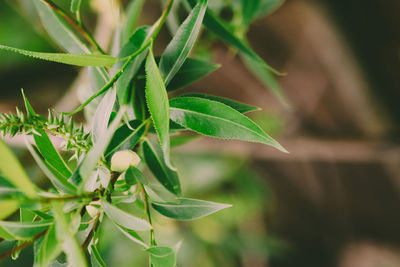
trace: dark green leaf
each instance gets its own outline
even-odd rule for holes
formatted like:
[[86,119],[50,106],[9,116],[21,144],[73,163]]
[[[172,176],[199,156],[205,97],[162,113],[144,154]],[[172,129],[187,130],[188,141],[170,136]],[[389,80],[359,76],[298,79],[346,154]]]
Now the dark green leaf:
[[171,110],[170,115],[172,120],[186,128],[205,135],[217,138],[228,139],[233,139],[251,142],[261,143],[272,146],[284,152],[287,152],[280,144],[267,134],[256,124],[248,118],[239,112],[224,104],[214,101],[206,99],[194,97],[178,97],[170,101]]
[[34,139],[36,144],[39,151],[49,164],[61,174],[65,177],[65,179],[69,178],[72,174],[68,167],[56,149],[55,149],[46,132],[45,132],[41,129],[36,129],[36,131],[41,135],[35,134],[34,135]]
[[259,10],[261,4],[261,0],[241,0],[242,8],[242,23],[246,26],[252,21]]
[[260,108],[245,104],[228,98],[224,98],[216,96],[206,94],[196,93],[190,93],[182,95],[182,97],[195,97],[207,99],[219,102],[231,107],[232,108],[238,111],[243,114],[254,111],[260,110]]
[[108,55],[83,54],[75,54],[53,53],[46,53],[30,51],[11,47],[2,45],[0,45],[0,50],[5,50],[10,51],[38,59],[60,63],[71,65],[80,66],[110,66],[114,64],[120,60]]
[[101,204],[102,206],[104,211],[109,218],[117,224],[127,228],[131,230],[140,231],[146,231],[152,229],[152,226],[145,220],[141,219],[122,210],[118,208],[103,200],[101,200]]
[[175,252],[172,248],[163,246],[155,246],[157,247],[152,247],[147,249],[147,250],[150,254],[150,256],[151,262],[154,267],[175,267],[176,265],[176,256]]
[[142,172],[137,168],[133,166],[130,166],[126,172],[125,175],[125,180],[128,185],[133,185],[137,183],[138,180],[141,184],[146,184],[148,183],[146,178]]
[[[255,60],[260,62],[263,67],[277,74],[280,74],[270,66],[262,59],[250,48],[241,40],[232,33],[222,20],[215,16],[210,9],[207,9],[206,13],[204,17],[203,23],[209,30],[213,32],[221,39],[239,51],[251,57]],[[195,5],[197,0],[186,0],[193,8]]]
[[146,97],[147,105],[153,121],[156,130],[159,137],[159,140],[163,151],[166,164],[170,167],[173,165],[170,162],[169,155],[170,151],[169,128],[169,108],[168,97],[164,83],[158,68],[155,61],[152,50],[151,48],[146,62]]
[[181,67],[184,62],[189,54],[194,44],[199,32],[204,16],[207,6],[208,0],[200,0],[198,2],[184,22],[182,23],[177,32],[171,41],[168,45],[161,57],[159,67],[160,65],[160,72],[163,74],[165,85],[168,85],[169,83]]
[[57,238],[55,225],[51,225],[48,231],[44,237],[39,248],[37,261],[39,266],[44,267],[48,266],[55,261],[57,257],[61,252],[61,244]]
[[[0,226],[2,229],[2,233],[0,233],[0,236],[3,238],[8,239],[11,237],[13,237],[12,239],[22,240],[25,239],[29,239],[33,237],[43,231],[47,229],[53,222],[52,220],[48,221],[25,222],[18,222],[0,221]],[[5,231],[7,234],[3,236],[1,236]]]
[[116,130],[106,150],[105,155],[107,157],[117,150],[124,149],[133,149],[143,135],[146,127],[145,123],[138,120],[133,120],[129,122],[129,126],[125,124]]
[[174,91],[182,88],[208,75],[220,67],[220,65],[211,63],[197,59],[187,58],[184,62],[182,66],[170,82],[167,87],[168,92]]
[[165,162],[164,155],[159,145],[155,141],[151,140],[146,140],[143,144],[143,154],[146,162],[150,170],[156,178],[165,188],[171,192],[176,195],[181,195],[181,189],[177,172],[169,168]]
[[231,205],[201,200],[180,198],[176,202],[162,203],[156,202],[152,202],[152,206],[156,211],[165,216],[177,220],[192,220],[204,217],[211,214],[223,209],[231,207]]

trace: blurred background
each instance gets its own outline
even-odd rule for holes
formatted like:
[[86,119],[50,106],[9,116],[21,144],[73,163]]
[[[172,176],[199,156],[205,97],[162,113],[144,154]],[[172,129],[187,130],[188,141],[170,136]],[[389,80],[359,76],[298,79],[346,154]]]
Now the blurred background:
[[[203,92],[232,98],[263,109],[249,115],[291,152],[287,155],[259,145],[202,138],[177,148],[174,153],[174,161],[179,168],[185,196],[223,202],[232,203],[233,207],[195,222],[176,222],[156,216],[156,234],[161,243],[172,244],[183,241],[179,256],[178,266],[238,266],[305,267],[320,266],[357,267],[400,266],[400,71],[400,0],[287,0],[270,16],[258,18],[251,26],[247,35],[252,46],[267,62],[287,74],[277,78],[292,107],[286,109],[276,99],[246,68],[239,58],[221,42],[214,42],[213,37],[205,33],[202,37],[208,45],[198,46],[193,56],[207,58],[223,65],[219,70],[184,91]],[[76,89],[86,74],[79,69],[54,63],[44,63],[21,56],[0,52],[0,112],[13,112],[16,105],[22,107],[20,88],[24,89],[33,106],[44,115],[50,107],[69,107],[77,104]],[[39,20],[27,1],[12,1],[0,0],[0,43],[25,49],[40,51],[59,51],[44,33]],[[112,224],[105,224],[102,233],[101,252],[109,266],[146,266],[147,254],[117,231]],[[110,0],[83,1],[86,14],[84,21],[105,49],[110,43],[113,18],[109,16]],[[45,179],[16,139],[7,139],[23,161],[33,179],[39,184],[45,184]],[[161,11],[159,1],[147,0],[141,16],[142,23],[152,23]],[[8,260],[0,262],[0,266],[29,266],[32,262],[32,249],[26,249],[17,261]],[[231,1],[210,0],[210,7],[218,8],[226,19],[232,18]],[[158,40],[160,53],[171,36],[165,29]],[[0,251],[12,245],[1,242]],[[69,1],[55,1],[68,8]],[[123,8],[128,1],[122,1]]]

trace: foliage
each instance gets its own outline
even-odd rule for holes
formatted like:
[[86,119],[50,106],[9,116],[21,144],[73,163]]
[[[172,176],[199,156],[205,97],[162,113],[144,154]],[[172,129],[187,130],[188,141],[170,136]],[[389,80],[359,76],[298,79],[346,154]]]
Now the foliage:
[[[17,109],[16,114],[0,114],[0,130],[3,135],[21,135],[25,137],[27,148],[53,186],[46,191],[31,182],[20,163],[4,144],[0,142],[0,238],[7,240],[17,240],[18,244],[0,257],[17,256],[20,250],[34,243],[34,266],[47,266],[65,261],[72,266],[106,266],[98,249],[100,229],[107,218],[127,237],[144,248],[152,266],[172,267],[176,265],[177,244],[157,244],[152,217],[155,212],[173,220],[195,220],[232,206],[231,205],[196,199],[184,198],[178,170],[170,158],[171,148],[176,143],[176,136],[184,137],[184,143],[194,138],[185,138],[185,132],[189,130],[201,135],[224,139],[233,139],[264,144],[286,152],[284,148],[244,114],[259,109],[227,98],[194,93],[171,98],[169,92],[176,91],[205,76],[217,69],[218,65],[197,59],[188,58],[201,32],[202,23],[219,38],[238,50],[248,65],[252,66],[257,76],[268,75],[263,81],[272,84],[274,92],[283,100],[283,94],[279,89],[273,75],[279,73],[261,59],[242,39],[244,32],[250,22],[259,15],[258,10],[262,9],[267,13],[277,6],[281,1],[243,1],[232,6],[233,10],[242,17],[243,23],[230,25],[217,16],[218,7],[210,8],[207,0],[168,1],[159,19],[151,26],[134,27],[145,1],[135,0],[129,7],[122,30],[116,28],[115,46],[119,50],[117,57],[107,55],[82,23],[79,0],[71,0],[70,11],[64,10],[49,0],[33,0],[34,5],[49,36],[68,53],[48,53],[36,52],[0,45],[0,50],[10,51],[39,59],[78,66],[89,66],[93,87],[90,96],[83,100],[79,107],[70,112],[50,111],[47,119],[36,113],[23,93],[26,113]],[[154,56],[153,45],[163,25],[180,19],[174,11],[177,5],[187,7],[188,13],[186,18],[177,28],[171,40],[159,58]],[[51,141],[54,136],[65,140],[63,149],[74,154],[69,158],[77,164],[68,164]],[[72,116],[81,110],[85,110],[87,125],[76,126]],[[18,210],[20,217],[20,222],[3,220]],[[135,212],[127,211],[122,203],[138,208]],[[114,66],[111,70],[105,66]],[[147,238],[143,233],[149,233]]]

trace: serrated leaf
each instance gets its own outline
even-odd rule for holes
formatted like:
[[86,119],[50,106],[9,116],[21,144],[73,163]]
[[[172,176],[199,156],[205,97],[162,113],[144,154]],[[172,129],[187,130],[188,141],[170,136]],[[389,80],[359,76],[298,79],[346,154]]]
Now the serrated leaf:
[[1,139],[0,142],[0,172],[3,176],[6,179],[20,190],[29,197],[34,198],[37,196],[36,186],[32,183],[26,174],[20,163],[11,151],[5,144]]
[[175,170],[170,169],[165,162],[164,155],[158,143],[149,139],[144,141],[142,146],[143,148],[143,154],[146,162],[150,170],[156,178],[167,190],[176,195],[181,195],[181,189],[178,174]]
[[[250,48],[241,40],[232,33],[222,20],[215,16],[211,10],[207,9],[203,22],[204,26],[208,28],[209,30],[213,32],[222,40],[239,51],[251,57],[255,60],[260,62],[263,67],[277,74],[281,74],[270,66],[262,59]],[[193,8],[195,5],[197,0],[186,0]]]
[[[54,221],[50,220],[48,221],[23,222],[0,221],[0,227],[3,229],[0,232],[0,237],[7,239],[11,237],[15,240],[21,240],[30,239],[41,232],[47,229]],[[8,233],[3,236],[4,232]]]
[[92,245],[90,246],[91,250],[90,258],[91,260],[91,266],[94,267],[106,267],[106,265],[99,252],[96,245]]
[[167,87],[167,91],[170,92],[178,90],[185,87],[190,84],[208,75],[220,67],[220,65],[211,63],[197,59],[187,58],[179,70],[169,83]]
[[220,97],[206,94],[196,93],[189,93],[181,96],[182,97],[196,97],[211,100],[222,103],[238,111],[243,114],[254,111],[260,110],[260,108],[243,103],[227,98]]
[[5,50],[14,52],[19,54],[38,59],[59,63],[78,66],[111,66],[120,60],[114,57],[107,55],[83,54],[77,54],[55,53],[47,53],[30,51],[2,45],[0,45],[0,50]]
[[50,265],[55,261],[57,257],[61,252],[61,243],[59,242],[57,238],[56,229],[54,225],[51,225],[48,230],[41,243],[40,247],[38,251],[37,265],[33,265],[36,267],[46,267]]
[[129,122],[129,126],[126,124],[123,125],[116,130],[106,150],[105,155],[107,157],[111,155],[114,152],[121,149],[133,149],[143,135],[145,131],[146,125],[144,122],[137,120],[133,120]]
[[69,183],[67,179],[49,164],[35,149],[25,137],[25,143],[28,150],[31,154],[35,161],[39,167],[48,178],[55,188],[60,192],[68,194],[75,194],[76,192],[76,187],[70,183]]
[[280,144],[267,134],[256,124],[251,120],[239,112],[224,104],[211,100],[194,97],[178,97],[170,101],[170,116],[173,121],[189,129],[207,136],[224,139],[233,139],[251,142],[261,143],[272,146],[283,152],[287,152]]
[[61,174],[65,177],[65,179],[69,178],[72,174],[70,170],[58,152],[54,147],[46,132],[45,132],[41,129],[34,129],[41,135],[35,134],[33,135],[36,145],[39,151],[49,164]]
[[150,255],[151,262],[154,267],[175,267],[176,265],[176,254],[173,248],[162,246],[154,246],[156,247],[151,247],[146,250]]
[[192,10],[189,15],[179,28],[177,32],[165,50],[160,59],[160,71],[164,77],[164,82],[167,86],[181,67],[189,54],[194,44],[200,30],[200,29],[207,7],[208,0],[200,0]]
[[101,200],[101,204],[103,208],[104,211],[109,218],[117,224],[122,226],[128,229],[136,231],[147,231],[153,228],[152,227],[146,220],[144,220],[139,218],[120,209],[103,200]]
[[166,89],[162,78],[158,68],[155,61],[152,49],[150,49],[146,62],[145,71],[146,69],[146,90],[145,92],[147,104],[149,111],[159,138],[159,139],[164,155],[165,162],[171,169],[172,167],[169,156],[170,151],[169,128],[169,108],[168,97]]
[[175,202],[159,203],[161,202],[152,202],[152,205],[155,210],[164,216],[177,220],[192,220],[204,217],[211,214],[223,209],[231,207],[231,205],[201,200],[193,199],[182,198],[178,198]]

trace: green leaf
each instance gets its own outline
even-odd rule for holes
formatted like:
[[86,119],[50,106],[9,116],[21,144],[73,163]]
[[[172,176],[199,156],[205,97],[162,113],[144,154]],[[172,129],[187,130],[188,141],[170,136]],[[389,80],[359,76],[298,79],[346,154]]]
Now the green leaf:
[[246,26],[252,22],[250,21],[252,21],[259,10],[261,4],[261,0],[241,0],[242,10],[242,22],[244,26]]
[[155,210],[164,216],[177,220],[192,220],[204,217],[211,214],[223,209],[231,207],[231,205],[201,200],[182,198],[178,198],[176,202],[170,202],[164,203],[156,202],[152,202],[152,205]]
[[54,213],[56,233],[57,239],[62,247],[62,249],[65,253],[67,257],[68,265],[73,266],[86,267],[87,265],[83,251],[82,251],[78,242],[75,237],[76,230],[78,230],[78,227],[73,227],[75,226],[70,218],[67,217],[63,210],[63,204],[58,202],[52,202],[53,209]]
[[183,145],[195,140],[199,139],[200,135],[194,134],[179,134],[181,135],[177,135],[171,136],[171,147],[175,147]]
[[52,262],[53,263],[61,252],[62,251],[61,246],[61,244],[57,238],[56,227],[53,225],[51,225],[48,230],[41,243],[39,250],[38,249],[37,266],[39,266],[43,267],[50,266]]
[[167,91],[170,92],[180,89],[208,75],[220,67],[220,65],[207,62],[202,60],[187,58],[184,62],[182,66],[170,82],[167,87]]
[[[20,222],[31,222],[35,220],[35,213],[25,208],[20,208]],[[11,257],[12,257],[13,260],[19,259],[18,258],[20,254],[21,250],[14,252]],[[25,241],[19,240],[14,247],[18,247]]]
[[35,149],[29,142],[25,137],[25,143],[27,148],[31,154],[35,161],[39,167],[48,178],[55,188],[60,192],[68,194],[75,194],[76,192],[76,187],[70,183],[68,181],[64,176],[50,165]]
[[143,5],[145,1],[146,0],[133,0],[135,1],[131,1],[127,8],[125,24],[122,33],[122,39],[123,43],[126,43],[129,39],[133,33],[137,25],[138,19],[142,10]]
[[[260,62],[263,67],[277,74],[281,74],[270,66],[262,59],[250,48],[241,40],[232,33],[222,20],[215,16],[210,9],[207,9],[206,13],[204,17],[203,23],[208,29],[216,34],[219,38],[227,43],[239,51],[251,57],[255,60]],[[192,7],[196,5],[196,0],[186,0]]]
[[[0,232],[0,237],[7,239],[11,237],[15,240],[21,240],[30,239],[41,232],[47,229],[54,221],[50,220],[48,221],[23,222],[0,221],[0,227],[3,229]],[[4,232],[8,233],[3,236]]]
[[136,181],[138,181],[142,184],[148,184],[148,182],[146,178],[142,172],[137,168],[133,166],[130,166],[126,172],[125,175],[125,180],[128,185],[133,185],[137,183]]
[[76,13],[79,12],[81,4],[81,1],[83,0],[71,0],[71,5],[70,9],[72,13]]
[[118,229],[127,237],[134,242],[146,248],[150,247],[143,241],[143,240],[136,232],[125,228],[121,226],[115,224]]
[[103,200],[101,200],[101,204],[103,208],[104,211],[109,218],[117,224],[122,226],[128,229],[136,231],[147,231],[151,229],[152,229],[152,227],[147,221],[134,216],[118,208]]
[[4,143],[1,139],[0,141],[0,172],[8,181],[14,185],[29,197],[34,198],[37,196],[36,186],[32,183],[26,174],[20,163],[8,147]]
[[106,267],[106,265],[101,256],[99,251],[98,250],[96,245],[91,245],[91,255],[90,253],[91,265],[93,267]]
[[163,246],[158,246],[154,247],[151,247],[145,250],[149,252],[152,265],[155,267],[175,267],[176,265],[176,254],[174,250],[172,248]]
[[168,97],[166,89],[160,73],[155,61],[152,49],[150,49],[149,54],[147,58],[145,69],[146,69],[146,92],[145,90],[147,105],[150,113],[156,130],[159,137],[159,140],[164,154],[165,162],[171,169],[172,167],[169,157],[170,150],[169,129],[169,108]]
[[180,96],[183,97],[196,97],[211,100],[222,103],[238,111],[243,114],[254,111],[256,111],[260,110],[260,108],[245,104],[228,98],[225,98],[211,95],[198,93],[190,93]]
[[148,139],[143,142],[143,154],[146,162],[150,170],[156,178],[167,190],[176,195],[181,195],[181,189],[178,174],[175,170],[170,169],[165,162],[164,155],[160,147],[157,142],[152,140]]
[[126,124],[123,125],[116,130],[106,150],[105,155],[106,157],[110,156],[114,152],[123,149],[133,149],[143,135],[147,124],[138,120],[133,120],[129,122],[129,126]]
[[19,207],[19,202],[16,200],[2,200],[0,203],[0,220],[6,218],[15,212]]
[[10,51],[38,59],[60,63],[71,65],[80,66],[110,66],[121,60],[114,57],[107,55],[83,54],[76,54],[54,53],[47,53],[30,51],[11,47],[2,45],[0,45],[0,50],[5,50]]
[[200,0],[192,10],[189,15],[179,28],[177,32],[171,41],[168,45],[161,57],[159,67],[160,65],[160,72],[163,74],[164,78],[165,85],[168,85],[169,83],[181,67],[189,54],[194,44],[199,33],[200,29],[207,7],[208,0]]
[[173,121],[189,129],[207,136],[224,139],[233,139],[251,142],[261,143],[272,146],[283,152],[287,152],[280,144],[267,134],[256,124],[251,120],[239,112],[224,104],[211,100],[194,97],[178,97],[170,101],[171,110],[170,115]]
[[26,109],[26,111],[29,117],[30,116],[35,116],[37,115],[33,108],[26,97],[22,88],[21,91],[23,98]]
[[[118,127],[122,118],[126,111],[126,107],[121,107],[119,111],[114,119],[106,130],[102,134],[94,144],[78,168],[78,173],[76,173],[73,179],[76,184],[76,182],[80,183],[78,188],[81,193],[85,188],[86,184],[89,180],[92,172],[95,168],[103,155],[114,133]],[[80,178],[76,177],[80,175]],[[80,181],[78,180],[83,179]]]
[[36,129],[36,131],[41,135],[35,134],[33,136],[36,144],[39,151],[49,164],[56,170],[65,177],[65,179],[69,178],[72,174],[70,170],[58,152],[54,147],[46,132],[45,132],[41,129]]
[[267,16],[269,15],[282,5],[285,1],[286,0],[261,0],[260,8],[259,9],[257,13],[257,16]]
[[259,62],[255,60],[251,57],[242,54],[242,59],[245,64],[252,74],[260,80],[278,99],[286,108],[290,107],[290,105],[282,89],[271,72],[264,68],[262,66]]
[[93,142],[95,142],[102,133],[107,127],[109,123],[110,119],[116,100],[116,89],[112,87],[105,95],[101,100],[95,111],[91,120],[91,131]]

